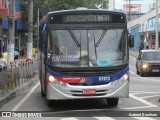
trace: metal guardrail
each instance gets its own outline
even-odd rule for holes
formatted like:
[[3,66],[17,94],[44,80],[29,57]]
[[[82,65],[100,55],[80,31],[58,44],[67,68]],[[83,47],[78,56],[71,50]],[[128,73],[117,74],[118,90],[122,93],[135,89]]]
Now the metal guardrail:
[[10,90],[12,90],[19,86],[21,86],[23,83],[28,81],[32,79],[33,78],[38,76],[38,71],[39,61],[40,60],[36,59],[34,60],[33,60],[29,62],[22,62],[22,61],[17,64],[12,64],[8,65],[3,69],[1,69],[0,74],[0,96],[4,94]]

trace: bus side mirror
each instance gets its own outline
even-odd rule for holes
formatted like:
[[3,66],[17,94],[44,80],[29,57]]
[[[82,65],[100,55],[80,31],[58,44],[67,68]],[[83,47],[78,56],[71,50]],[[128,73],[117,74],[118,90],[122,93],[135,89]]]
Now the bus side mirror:
[[129,35],[129,46],[130,48],[134,47],[134,36],[130,34]]

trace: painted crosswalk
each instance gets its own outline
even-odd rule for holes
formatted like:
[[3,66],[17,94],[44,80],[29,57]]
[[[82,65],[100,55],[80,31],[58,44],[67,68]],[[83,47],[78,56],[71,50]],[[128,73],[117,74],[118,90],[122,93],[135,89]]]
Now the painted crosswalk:
[[145,117],[114,117],[116,118],[109,117],[105,116],[107,117],[76,117],[78,118],[74,117],[60,118],[58,119],[61,120],[157,120],[157,118]]

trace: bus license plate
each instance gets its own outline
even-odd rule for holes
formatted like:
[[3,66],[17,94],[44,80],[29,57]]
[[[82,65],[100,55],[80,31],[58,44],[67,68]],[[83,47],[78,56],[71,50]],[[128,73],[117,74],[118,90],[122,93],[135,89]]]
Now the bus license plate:
[[94,89],[84,89],[86,90],[82,90],[82,94],[96,94],[96,90]]

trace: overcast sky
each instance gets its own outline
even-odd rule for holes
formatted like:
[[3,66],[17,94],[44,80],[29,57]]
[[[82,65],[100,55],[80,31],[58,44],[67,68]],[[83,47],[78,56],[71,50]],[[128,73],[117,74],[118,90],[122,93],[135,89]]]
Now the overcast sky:
[[[131,4],[141,4],[141,12],[148,12],[149,8],[149,4],[155,3],[153,2],[157,0],[131,0]],[[124,0],[115,0],[115,8],[118,9],[123,9],[123,4],[126,4],[126,1]]]

